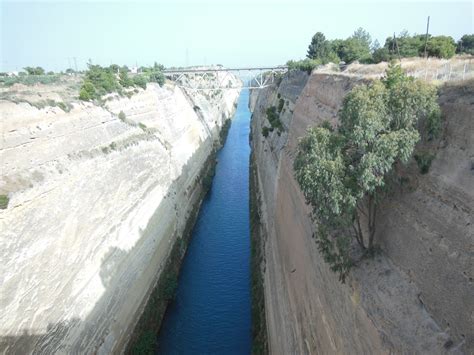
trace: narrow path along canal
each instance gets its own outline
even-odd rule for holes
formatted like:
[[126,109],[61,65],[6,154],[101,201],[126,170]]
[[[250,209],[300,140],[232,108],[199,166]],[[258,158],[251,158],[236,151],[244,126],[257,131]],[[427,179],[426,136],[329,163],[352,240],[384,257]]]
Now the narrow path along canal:
[[218,162],[212,186],[201,207],[190,244],[182,266],[175,300],[170,305],[165,315],[158,338],[157,354],[249,354],[251,349],[251,318],[249,208],[249,135],[250,113],[248,108],[249,90],[242,90],[235,115],[224,146],[218,154]]

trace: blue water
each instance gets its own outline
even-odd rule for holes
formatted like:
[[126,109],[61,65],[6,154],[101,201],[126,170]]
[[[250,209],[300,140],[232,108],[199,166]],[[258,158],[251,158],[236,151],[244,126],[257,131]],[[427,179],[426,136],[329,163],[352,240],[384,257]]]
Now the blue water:
[[158,354],[249,354],[251,349],[251,311],[250,278],[249,181],[249,133],[250,113],[248,109],[248,90],[243,90],[240,96],[237,109],[225,144],[218,154],[218,162],[212,186],[202,205],[182,267],[175,300],[167,309],[158,338]]

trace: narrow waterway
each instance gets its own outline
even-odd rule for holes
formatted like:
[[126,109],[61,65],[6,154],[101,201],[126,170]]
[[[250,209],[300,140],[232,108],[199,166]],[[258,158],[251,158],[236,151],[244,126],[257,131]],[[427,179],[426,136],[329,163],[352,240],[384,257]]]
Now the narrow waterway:
[[225,145],[218,154],[218,162],[212,186],[201,207],[190,244],[181,269],[175,301],[168,307],[158,338],[157,354],[250,354],[251,345],[250,252],[249,221],[249,133],[250,113],[248,109],[249,90],[243,90],[240,96],[237,109]]

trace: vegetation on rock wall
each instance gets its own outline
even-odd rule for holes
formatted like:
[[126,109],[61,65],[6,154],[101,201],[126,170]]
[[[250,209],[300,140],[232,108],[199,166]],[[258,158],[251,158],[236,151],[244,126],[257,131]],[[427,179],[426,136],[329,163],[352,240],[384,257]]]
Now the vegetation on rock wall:
[[250,159],[250,217],[251,251],[251,281],[252,303],[252,354],[268,354],[267,332],[265,308],[264,289],[263,272],[262,268],[264,261],[264,243],[263,236],[261,232],[261,224],[259,207],[260,205],[258,191],[257,171],[255,165],[255,160],[254,156],[255,152],[252,151]]
[[0,195],[0,209],[6,209],[8,206],[9,201],[9,197],[6,195]]
[[294,166],[296,178],[308,202],[313,208],[313,217],[318,226],[316,240],[320,251],[333,270],[338,273],[343,282],[352,264],[350,249],[353,238],[364,252],[372,252],[374,248],[374,240],[378,202],[382,199],[387,176],[394,168],[396,164],[406,163],[411,159],[416,144],[421,138],[418,128],[434,124],[439,126],[440,114],[435,87],[405,75],[400,66],[391,65],[387,71],[385,77],[370,84],[357,86],[345,97],[339,117],[339,125],[334,128],[327,122],[309,129],[307,135],[300,140]]

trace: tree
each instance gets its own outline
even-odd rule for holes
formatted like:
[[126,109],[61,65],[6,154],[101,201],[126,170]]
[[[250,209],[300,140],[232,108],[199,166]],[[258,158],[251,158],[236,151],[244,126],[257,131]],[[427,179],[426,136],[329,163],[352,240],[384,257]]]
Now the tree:
[[465,53],[469,54],[474,55],[474,34],[469,35],[465,33],[458,42],[457,45],[456,53]]
[[369,85],[357,86],[345,97],[339,118],[339,124],[335,129],[327,123],[309,129],[307,135],[300,140],[294,165],[295,175],[308,203],[312,206],[313,217],[318,226],[316,237],[318,248],[333,271],[338,272],[343,283],[352,263],[349,254],[352,240],[355,240],[362,250],[369,252],[373,250],[378,203],[382,197],[387,175],[393,171],[395,165],[408,162],[420,137],[418,129],[439,119],[439,109],[436,99],[436,90],[433,86],[406,76],[400,67],[391,65],[384,78]]
[[339,59],[336,54],[332,49],[331,42],[326,39],[323,33],[317,32],[312,38],[310,45],[308,46],[307,57],[310,60],[315,60],[319,61],[323,64],[331,62],[339,63]]
[[80,91],[79,98],[81,100],[85,101],[89,101],[93,99],[97,96],[96,90],[93,84],[89,81],[85,81],[82,86]]
[[148,80],[147,79],[145,76],[146,75],[137,75],[133,77],[133,84],[137,86],[141,87],[144,89],[146,89],[146,85]]
[[310,59],[319,59],[325,57],[329,49],[328,42],[325,37],[323,33],[319,32],[317,32],[312,38],[310,45],[308,47],[307,54],[307,58]]
[[44,69],[41,67],[27,67],[23,68],[27,73],[29,75],[44,75],[45,73]]
[[371,41],[369,33],[360,28],[355,31],[353,35],[345,40],[333,41],[333,46],[335,46],[336,53],[340,59],[347,63],[350,63],[354,61],[367,62],[371,61],[371,51],[370,49]]
[[428,40],[427,47],[427,52],[428,56],[432,56],[440,58],[444,58],[448,59],[454,56],[456,49],[456,44],[453,38],[449,36],[435,36],[437,37],[432,37]]

